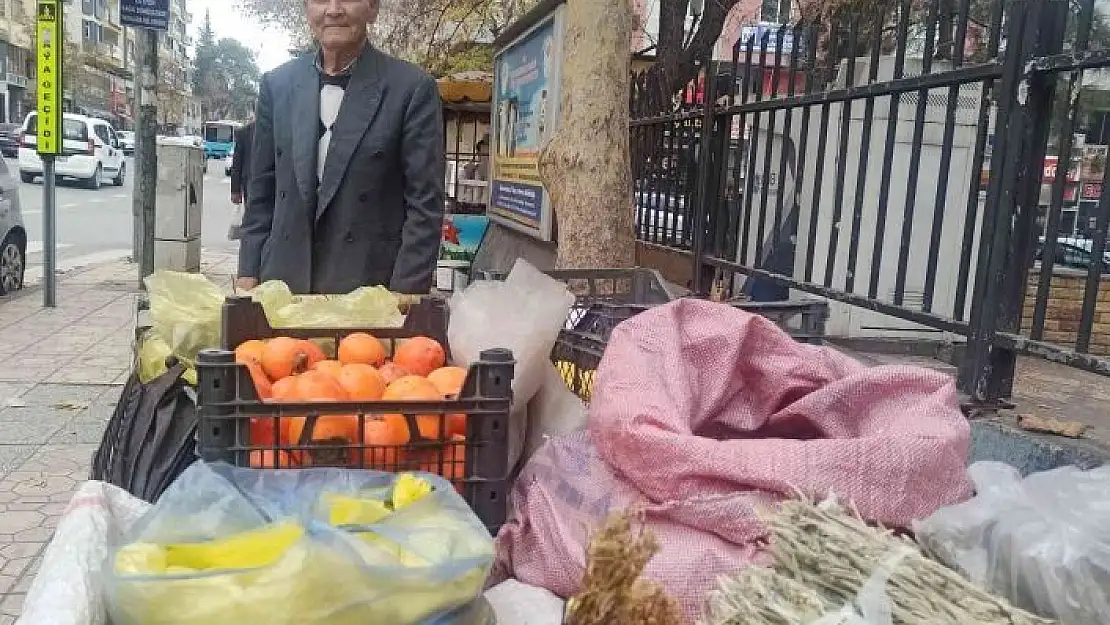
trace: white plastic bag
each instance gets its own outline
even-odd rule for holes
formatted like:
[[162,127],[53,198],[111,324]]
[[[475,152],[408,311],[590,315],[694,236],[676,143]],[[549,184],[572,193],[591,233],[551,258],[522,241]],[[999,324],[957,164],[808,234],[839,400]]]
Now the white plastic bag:
[[509,579],[486,591],[485,598],[495,613],[497,625],[561,625],[566,602],[546,589],[522,583],[514,579]]
[[147,503],[112,485],[98,481],[88,481],[78,489],[44,553],[42,565],[29,590],[18,625],[104,625],[107,621],[106,599],[102,591],[102,576],[110,545],[116,543],[151,506]]
[[548,365],[543,384],[530,403],[528,409],[528,431],[524,448],[524,459],[529,458],[548,438],[584,429],[589,421],[585,403],[569,389],[562,376],[554,365]]
[[234,204],[228,232],[228,240],[238,240],[240,237],[240,230],[244,215],[244,211],[243,204]]
[[509,467],[514,466],[521,455],[527,431],[527,404],[540,388],[550,367],[549,356],[575,298],[563,283],[546,275],[524,260],[518,260],[504,281],[478,281],[455,293],[450,300],[450,319],[448,336],[453,358],[458,366],[466,366],[478,359],[481,351],[494,348],[511,348],[516,362],[512,386],[514,407],[510,422]]
[[968,470],[976,486],[977,496],[962,504],[946,507],[914,525],[918,541],[944,562],[964,573],[972,582],[1006,598],[1018,606],[1059,620],[1062,625],[1084,625],[1110,622],[1110,466],[1087,471],[1070,466],[1031,475],[1022,479],[1016,469],[997,462],[978,462]]

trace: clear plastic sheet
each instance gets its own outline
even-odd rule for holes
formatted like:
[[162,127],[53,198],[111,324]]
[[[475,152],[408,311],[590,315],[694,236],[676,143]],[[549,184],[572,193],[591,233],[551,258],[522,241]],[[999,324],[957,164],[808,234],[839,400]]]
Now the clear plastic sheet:
[[978,495],[962,504],[945,507],[913,526],[918,540],[944,563],[963,572],[972,582],[1012,601],[1015,605],[1059,620],[1062,625],[1090,625],[1110,622],[1110,466],[1087,471],[1070,466],[1021,477],[1015,468],[996,462],[978,462],[968,468]]
[[481,594],[493,557],[491,536],[448,482],[428,474],[400,474],[334,469],[260,471],[198,462],[179,478],[113,553],[105,586],[109,592],[112,622],[116,625],[181,625],[263,623],[270,625],[460,624],[465,607]]

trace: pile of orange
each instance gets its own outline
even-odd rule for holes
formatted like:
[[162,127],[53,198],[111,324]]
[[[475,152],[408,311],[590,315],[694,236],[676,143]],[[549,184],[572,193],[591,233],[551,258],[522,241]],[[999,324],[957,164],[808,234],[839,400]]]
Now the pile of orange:
[[[259,397],[266,402],[393,401],[437,401],[456,398],[462,389],[468,371],[447,365],[444,346],[427,336],[400,340],[390,360],[385,343],[368,333],[352,333],[339,341],[334,359],[315,341],[286,337],[247,341],[235,348],[236,361],[248,367]],[[250,446],[302,447],[287,451],[257,450],[250,454],[250,465],[259,468],[310,466],[356,466],[393,471],[417,469],[437,473],[454,480],[462,479],[465,450],[466,420],[465,414],[420,414],[413,421],[420,441],[449,441],[449,445],[428,444],[418,448],[410,447],[415,437],[404,414],[365,415],[361,425],[357,415],[326,415],[316,418],[309,440],[305,440],[306,417],[283,416],[276,432],[271,417],[251,419]]]

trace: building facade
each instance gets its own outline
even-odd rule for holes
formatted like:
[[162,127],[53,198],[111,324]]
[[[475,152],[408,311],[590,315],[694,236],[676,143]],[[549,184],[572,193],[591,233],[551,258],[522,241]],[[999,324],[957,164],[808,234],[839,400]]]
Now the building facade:
[[[134,128],[135,76],[138,59],[136,41],[137,31],[120,24],[119,0],[67,0],[64,26],[66,38],[65,81],[63,104],[65,110],[107,119],[118,129]],[[35,65],[34,0],[0,0],[0,122],[20,123],[34,107]],[[194,108],[191,79],[191,63],[187,49],[191,42],[186,32],[192,17],[187,8],[186,0],[171,0],[171,21],[169,31],[160,35],[159,54],[159,125],[163,132],[177,133],[194,124],[190,114]]]

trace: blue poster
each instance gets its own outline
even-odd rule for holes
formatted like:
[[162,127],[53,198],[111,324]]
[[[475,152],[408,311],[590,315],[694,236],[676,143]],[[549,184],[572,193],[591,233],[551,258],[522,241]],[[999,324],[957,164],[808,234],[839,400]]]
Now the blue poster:
[[464,260],[469,262],[473,261],[489,227],[489,219],[486,215],[448,214],[445,218],[443,228],[443,238],[440,254],[440,260]]
[[557,21],[554,15],[499,53],[495,63],[495,90],[493,117],[494,148],[491,160],[491,190],[489,208],[490,214],[540,238],[550,239],[549,199],[539,176],[538,161],[540,150],[554,133],[558,111],[558,71],[561,46],[557,36]]

